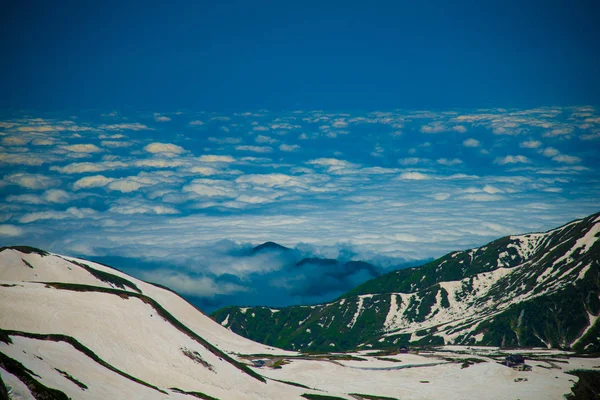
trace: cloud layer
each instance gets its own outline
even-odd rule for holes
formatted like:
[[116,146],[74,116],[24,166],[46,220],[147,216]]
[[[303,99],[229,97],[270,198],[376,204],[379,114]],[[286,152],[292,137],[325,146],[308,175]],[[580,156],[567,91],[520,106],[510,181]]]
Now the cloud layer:
[[[94,257],[117,256],[143,263],[159,259],[164,267],[140,270],[140,274],[177,288],[183,293],[207,299],[238,294],[252,303],[252,287],[262,273],[282,293],[307,296],[306,277],[321,277],[319,293],[330,293],[371,276],[372,271],[363,270],[342,279],[344,267],[327,276],[315,273],[319,268],[307,265],[304,276],[295,274],[277,260],[231,256],[237,248],[272,241],[336,258],[351,253],[351,259],[373,259],[382,268],[393,260],[418,260],[477,245],[506,234],[547,229],[599,210],[600,118],[594,107],[550,107],[524,110],[416,111],[405,112],[333,113],[313,111],[230,113],[185,112],[140,114],[86,113],[73,117],[11,115],[0,122],[1,215],[0,238],[7,244],[24,243],[55,251]],[[225,239],[234,245],[223,252],[210,252],[216,259],[199,262],[200,250],[212,249]]]

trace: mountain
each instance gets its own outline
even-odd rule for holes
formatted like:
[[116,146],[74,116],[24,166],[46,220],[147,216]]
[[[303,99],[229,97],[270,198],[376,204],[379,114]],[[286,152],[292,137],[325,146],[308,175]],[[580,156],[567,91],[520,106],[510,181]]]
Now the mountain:
[[254,254],[259,252],[266,251],[280,251],[285,252],[292,251],[292,249],[286,247],[278,244],[274,242],[269,241],[257,246],[253,247],[251,252]]
[[[600,361],[599,357],[578,357],[568,352],[542,349],[526,351],[526,358],[535,372],[517,371],[502,364],[510,350],[494,348],[448,346],[405,353],[399,351],[310,354],[282,350],[250,341],[226,329],[227,319],[217,324],[170,290],[137,279],[105,265],[24,246],[0,248],[0,399],[167,399],[244,400],[248,399],[385,400],[422,400],[434,398],[453,400],[482,397],[505,400],[520,398],[562,399],[570,392],[575,380],[580,380],[572,390],[576,393],[591,391],[599,373],[593,369]],[[254,310],[245,309],[249,318],[261,318]],[[363,322],[362,314],[355,318],[355,326]]]
[[263,307],[227,307],[213,313],[211,317],[234,332],[256,341],[290,350],[315,351],[345,351],[364,348],[391,349],[403,345],[437,345],[450,344],[561,348],[587,352],[600,351],[600,269],[600,212],[546,232],[503,237],[482,247],[450,253],[423,266],[394,271],[363,283],[331,303],[307,306],[295,306],[278,309]]
[[0,247],[0,398],[6,398],[10,389],[10,398],[64,399],[71,398],[100,399],[266,399],[299,398],[302,394],[315,392],[309,389],[280,382],[265,377],[249,366],[244,354],[287,355],[295,354],[256,343],[241,337],[216,323],[170,290],[134,278],[104,265],[70,257],[62,256],[26,246]]

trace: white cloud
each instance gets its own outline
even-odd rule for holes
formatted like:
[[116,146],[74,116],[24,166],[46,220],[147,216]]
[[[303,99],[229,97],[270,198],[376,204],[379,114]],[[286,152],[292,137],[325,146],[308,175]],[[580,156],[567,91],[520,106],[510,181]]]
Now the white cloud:
[[51,156],[39,154],[25,153],[0,153],[0,164],[18,165],[39,166],[49,162],[57,160],[57,158]]
[[22,146],[28,144],[31,139],[26,137],[12,136],[7,136],[9,137],[5,137],[1,140],[2,145],[9,146]]
[[54,140],[46,138],[35,138],[31,143],[36,146],[49,146],[54,144]]
[[433,198],[438,201],[443,201],[449,198],[450,196],[450,194],[444,193],[437,193],[433,195]]
[[258,135],[257,137],[256,135],[255,142],[258,143],[265,143],[272,144],[278,142],[278,140],[264,135]]
[[240,146],[236,146],[235,149],[239,151],[246,151],[260,153],[268,153],[272,152],[272,148],[268,146],[256,146],[242,145]]
[[552,156],[552,160],[557,161],[555,162],[570,164],[575,164],[581,162],[581,158],[574,156],[572,156],[561,154],[553,157]]
[[7,236],[11,237],[20,236],[24,234],[26,232],[21,227],[9,224],[0,224],[0,236]]
[[511,156],[513,155],[508,155],[504,157],[499,157],[495,159],[494,163],[497,164],[501,165],[517,163],[528,163],[532,162],[526,157],[521,155]]
[[121,123],[119,124],[107,124],[101,125],[100,124],[99,129],[108,130],[131,130],[135,131],[146,130],[153,130],[147,126],[143,124],[137,123]]
[[54,203],[65,203],[69,201],[70,197],[69,193],[63,190],[57,189],[50,189],[45,192],[44,191],[43,197],[47,202]]
[[136,191],[142,187],[155,185],[160,182],[159,176],[141,173],[136,176],[130,176],[122,178],[116,179],[111,182],[107,185],[108,189],[125,193]]
[[236,162],[234,158],[230,156],[214,155],[205,155],[198,157],[198,160],[202,162],[219,163],[231,163]]
[[292,152],[296,151],[301,148],[300,147],[299,145],[293,145],[281,144],[279,147],[280,150],[286,152]]
[[453,130],[460,133],[465,133],[467,130],[467,128],[461,125],[457,125],[457,126],[452,127]]
[[131,142],[115,141],[101,141],[101,146],[111,148],[118,148],[129,147],[133,144]]
[[154,116],[154,120],[158,122],[166,122],[171,121],[171,118],[160,114],[159,113],[155,113]]
[[349,125],[348,124],[347,122],[340,120],[336,120],[332,125],[333,127],[338,128],[345,128]]
[[115,180],[112,178],[108,178],[102,175],[97,175],[93,176],[88,176],[80,179],[76,181],[73,185],[74,190],[84,189],[91,188],[100,187],[104,187]]
[[147,202],[133,201],[127,201],[126,203],[112,206],[109,211],[114,213],[126,215],[143,214],[170,215],[177,214],[180,212],[175,208],[162,205],[146,203]]
[[473,194],[468,194],[460,196],[459,199],[473,201],[481,202],[496,201],[505,200],[506,198],[504,196],[492,194],[484,193],[471,193]]
[[563,127],[561,128],[556,128],[544,133],[543,136],[546,137],[550,137],[561,136],[570,137],[570,136],[573,132],[573,127]]
[[185,149],[177,145],[169,143],[163,143],[155,142],[144,146],[144,150],[150,153],[156,154],[157,153],[180,154],[184,153]]
[[463,163],[463,161],[459,159],[451,159],[441,158],[437,160],[437,162],[438,164],[448,166],[458,165]]
[[272,173],[270,174],[254,174],[244,175],[237,178],[235,182],[242,183],[250,183],[254,185],[264,186],[268,187],[295,186],[306,186],[295,177],[283,174],[277,173]]
[[103,150],[95,145],[91,144],[75,144],[73,145],[61,146],[62,149],[72,152],[79,153],[95,153],[102,152]]
[[523,148],[527,148],[534,149],[539,148],[542,144],[542,142],[534,140],[528,140],[530,141],[525,141],[520,143],[520,147]]
[[39,174],[16,173],[8,176],[4,178],[6,182],[18,185],[25,188],[36,190],[42,189],[46,189],[60,184],[60,180],[43,175]]
[[220,172],[216,169],[211,167],[201,167],[197,166],[199,167],[194,167],[190,169],[190,172],[193,173],[202,175],[206,176],[210,175],[214,175]]
[[409,157],[411,158],[407,158],[399,159],[398,162],[399,164],[404,165],[415,165],[421,163],[425,163],[429,161],[429,160],[424,159],[415,157]]
[[559,154],[559,151],[556,149],[551,147],[547,147],[549,148],[544,149],[542,153],[544,156],[549,157],[553,157]]
[[224,197],[233,198],[238,197],[238,194],[234,188],[232,182],[223,180],[197,179],[182,188],[184,192],[191,192],[204,197]]
[[405,180],[426,180],[431,178],[430,176],[419,172],[404,172],[396,179]]
[[186,164],[184,161],[175,159],[165,159],[155,158],[153,159],[148,159],[138,160],[134,162],[134,165],[138,167],[166,168],[173,168],[182,166]]
[[34,222],[40,220],[53,220],[76,219],[81,219],[96,216],[97,212],[92,209],[86,208],[81,208],[71,207],[64,211],[48,211],[29,213],[22,216],[19,220],[19,222],[24,223],[29,223]]
[[478,147],[480,146],[480,142],[477,140],[473,138],[470,138],[463,141],[463,145],[466,147]]
[[504,193],[504,190],[501,189],[493,186],[491,185],[485,185],[482,190],[484,192],[490,194]]
[[204,125],[204,122],[199,120],[194,120],[190,122],[189,121],[189,125],[194,126],[200,126]]
[[36,195],[30,194],[23,194],[19,195],[11,195],[6,198],[7,202],[23,204],[34,204],[36,205],[45,204],[45,201],[40,197]]
[[600,139],[600,131],[595,133],[589,134],[585,134],[580,136],[580,139],[585,141],[592,140]]
[[152,271],[144,271],[140,273],[144,280],[164,285],[172,289],[181,294],[188,295],[206,297],[212,297],[219,295],[236,293],[248,291],[248,289],[236,284],[228,282],[224,283],[217,283],[212,279],[208,277],[194,277],[172,270],[156,270]]
[[85,173],[94,172],[99,172],[109,170],[114,170],[120,168],[124,168],[128,166],[126,163],[118,161],[104,161],[106,162],[91,163],[93,162],[72,163],[62,167],[54,166],[49,169],[55,171],[67,174]]
[[450,130],[446,126],[438,122],[437,122],[432,123],[427,125],[423,125],[420,129],[421,132],[430,134],[433,133],[439,133],[444,132]]
[[221,144],[237,144],[242,142],[242,138],[230,137],[224,137],[220,138],[216,137],[210,137],[207,139],[211,142]]

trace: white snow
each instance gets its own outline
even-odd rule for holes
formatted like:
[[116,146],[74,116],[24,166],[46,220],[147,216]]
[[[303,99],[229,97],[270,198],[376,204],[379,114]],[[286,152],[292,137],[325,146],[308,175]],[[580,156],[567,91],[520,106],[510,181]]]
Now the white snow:
[[230,314],[227,314],[226,318],[221,322],[222,327],[223,326],[227,326],[229,321],[229,318]]
[[362,313],[364,300],[366,298],[371,298],[374,296],[372,295],[360,295],[359,297],[358,295],[357,309],[351,321],[347,326],[348,326],[348,328],[352,329],[361,313]]
[[594,315],[590,313],[590,312],[586,310],[588,315],[589,324],[579,337],[578,337],[570,344],[570,348],[571,347],[578,343],[594,326],[600,317],[600,313],[599,315]]

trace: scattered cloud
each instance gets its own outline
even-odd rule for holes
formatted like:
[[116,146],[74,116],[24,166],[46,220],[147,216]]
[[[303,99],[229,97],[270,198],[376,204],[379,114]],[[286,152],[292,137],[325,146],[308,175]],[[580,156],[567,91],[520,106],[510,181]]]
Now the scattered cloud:
[[62,149],[72,152],[79,153],[98,153],[103,151],[102,149],[97,146],[93,144],[75,144],[73,145],[61,146]]
[[152,129],[143,124],[137,123],[122,123],[118,124],[104,124],[99,126],[98,128],[102,130],[130,130],[137,131],[146,130],[150,130]]
[[272,147],[266,146],[259,146],[243,145],[239,145],[241,146],[236,146],[235,149],[239,151],[243,151],[259,153],[269,153],[273,151]]
[[88,176],[80,179],[74,182],[73,186],[74,190],[102,187],[103,187],[114,181],[114,179],[106,177],[102,175],[96,175],[92,176]]
[[144,148],[144,150],[150,153],[157,154],[157,153],[180,154],[185,153],[185,149],[177,145],[169,143],[163,143],[156,142],[148,144]]
[[551,147],[547,147],[549,148],[544,149],[542,153],[543,155],[547,157],[551,157],[555,156],[559,154],[559,151],[556,149]]
[[300,149],[300,146],[298,145],[293,145],[281,144],[279,147],[280,150],[286,152],[294,152]]
[[575,156],[563,155],[565,154],[560,154],[553,157],[552,156],[552,160],[553,160],[560,163],[571,164],[576,164],[581,162],[581,158]]
[[472,138],[470,138],[463,141],[463,145],[466,147],[479,147],[480,145],[480,141],[476,139]]
[[398,178],[398,179],[403,180],[417,180],[415,181],[422,180],[427,180],[432,178],[429,175],[418,172],[403,172]]
[[526,157],[521,155],[511,156],[513,155],[508,155],[504,157],[499,157],[495,159],[494,163],[497,164],[501,165],[519,163],[528,163],[532,162]]
[[158,122],[167,122],[171,121],[171,118],[160,114],[159,113],[155,113],[154,116],[154,120]]
[[436,162],[441,165],[448,166],[458,165],[463,163],[463,161],[459,159],[454,158],[454,159],[441,158],[436,161]]
[[61,182],[60,180],[55,178],[40,174],[17,173],[5,177],[4,181],[9,183],[18,185],[24,188],[35,190],[46,189],[51,187],[58,186]]
[[529,140],[527,141],[521,142],[520,145],[521,148],[525,148],[536,149],[542,146],[542,142],[534,140]]
[[25,234],[25,230],[21,227],[9,224],[0,224],[0,236],[4,236],[13,237],[21,236]]

